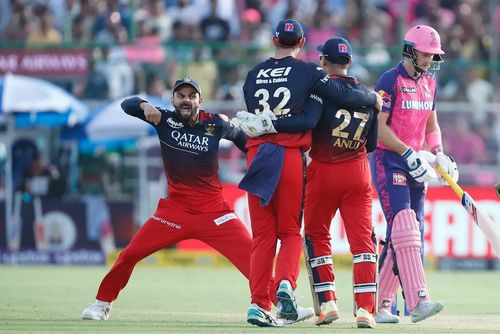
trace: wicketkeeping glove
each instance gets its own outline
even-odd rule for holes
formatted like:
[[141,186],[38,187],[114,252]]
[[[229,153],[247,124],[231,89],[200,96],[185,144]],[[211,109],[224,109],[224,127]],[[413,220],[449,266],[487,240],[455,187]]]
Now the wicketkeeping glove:
[[230,121],[230,122],[233,126],[238,128],[241,127],[242,121],[243,120],[248,121],[246,120],[253,119],[257,116],[254,114],[250,113],[246,111],[239,111],[236,113],[236,117],[232,118]]
[[247,121],[253,119],[254,119],[258,116],[256,114],[250,113],[246,111],[238,111],[236,114],[236,118],[240,120],[241,121]]
[[[238,112],[236,116],[241,120],[241,129],[250,137],[258,137],[262,135],[267,134],[278,133],[274,127],[272,120],[276,120],[276,116],[269,110],[267,110],[262,113],[258,115],[253,114],[245,112]],[[246,115],[248,114],[253,116]]]
[[428,182],[433,179],[437,178],[436,172],[427,161],[427,160],[419,156],[420,155],[411,148],[408,148],[401,156],[405,159],[409,168],[409,173],[416,181],[421,183],[424,182]]

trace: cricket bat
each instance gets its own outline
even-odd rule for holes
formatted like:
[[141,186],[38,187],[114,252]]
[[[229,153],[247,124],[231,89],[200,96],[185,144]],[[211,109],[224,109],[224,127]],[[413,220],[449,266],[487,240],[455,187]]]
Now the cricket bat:
[[435,167],[439,174],[441,174],[460,199],[462,204],[491,245],[498,258],[500,258],[500,235],[497,227],[494,221],[488,216],[468,193],[462,190],[462,188],[455,182],[451,176],[447,173],[436,163]]

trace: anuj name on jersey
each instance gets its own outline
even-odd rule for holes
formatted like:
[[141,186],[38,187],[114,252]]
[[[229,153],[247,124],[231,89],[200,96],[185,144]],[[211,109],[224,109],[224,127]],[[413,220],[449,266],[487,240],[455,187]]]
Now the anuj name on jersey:
[[263,84],[276,83],[287,82],[288,79],[286,77],[290,72],[292,67],[283,67],[279,68],[260,69],[256,77],[256,84]]
[[356,150],[361,146],[362,142],[357,140],[353,140],[344,138],[338,138],[334,141],[336,142],[333,144],[334,147],[345,148],[353,150]]

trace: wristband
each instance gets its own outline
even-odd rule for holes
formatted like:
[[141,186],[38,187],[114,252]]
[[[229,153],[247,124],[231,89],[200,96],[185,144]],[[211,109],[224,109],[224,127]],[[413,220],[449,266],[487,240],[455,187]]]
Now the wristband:
[[442,153],[442,144],[441,135],[440,131],[436,130],[426,134],[425,139],[426,142],[429,147],[431,152],[435,154],[441,151]]

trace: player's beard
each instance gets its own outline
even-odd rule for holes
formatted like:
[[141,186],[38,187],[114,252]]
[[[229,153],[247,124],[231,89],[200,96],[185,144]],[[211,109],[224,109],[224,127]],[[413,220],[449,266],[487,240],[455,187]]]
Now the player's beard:
[[193,107],[191,104],[187,103],[182,103],[178,106],[174,106],[175,108],[176,113],[177,117],[183,121],[189,122],[191,123],[195,123],[199,109],[199,107]]

